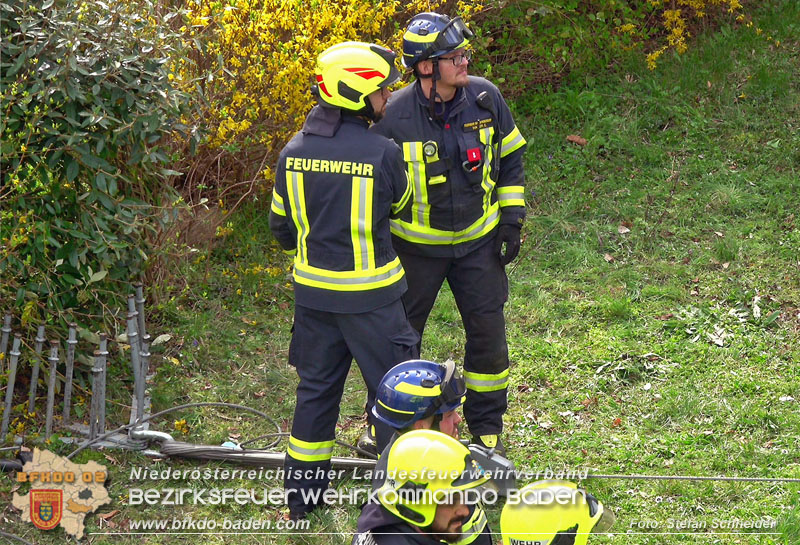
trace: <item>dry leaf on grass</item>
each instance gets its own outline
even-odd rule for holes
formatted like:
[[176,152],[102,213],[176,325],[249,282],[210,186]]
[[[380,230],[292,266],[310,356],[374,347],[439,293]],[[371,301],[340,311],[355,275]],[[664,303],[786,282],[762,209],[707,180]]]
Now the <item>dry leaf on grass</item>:
[[581,146],[585,146],[588,142],[586,139],[578,135],[571,134],[566,137],[567,141],[577,144]]

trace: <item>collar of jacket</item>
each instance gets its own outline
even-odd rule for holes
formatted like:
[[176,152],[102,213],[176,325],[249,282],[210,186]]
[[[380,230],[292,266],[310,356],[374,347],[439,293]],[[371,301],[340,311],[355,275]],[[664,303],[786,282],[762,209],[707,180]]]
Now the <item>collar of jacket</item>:
[[441,541],[433,539],[431,535],[417,530],[417,529],[388,511],[381,505],[377,503],[367,503],[363,508],[357,524],[357,532],[361,533],[369,531],[376,535],[384,534],[396,536],[394,543],[404,542],[419,545],[442,545]]
[[[449,118],[467,106],[467,91],[466,87],[460,87],[456,89],[456,93],[451,101],[452,104],[449,111]],[[415,93],[418,103],[427,111],[429,104],[429,100],[423,92],[420,80],[416,80],[415,84]],[[443,108],[445,103],[436,103],[442,105]]]
[[324,107],[318,104],[313,107],[307,116],[302,131],[305,134],[312,134],[327,137],[332,137],[338,130],[342,121],[342,111],[337,108]]
[[366,128],[369,126],[369,122],[361,117],[342,110],[338,108],[325,107],[318,104],[314,106],[307,116],[302,130],[303,134],[311,134],[326,137],[332,137],[337,133],[343,122],[347,122],[359,124]]

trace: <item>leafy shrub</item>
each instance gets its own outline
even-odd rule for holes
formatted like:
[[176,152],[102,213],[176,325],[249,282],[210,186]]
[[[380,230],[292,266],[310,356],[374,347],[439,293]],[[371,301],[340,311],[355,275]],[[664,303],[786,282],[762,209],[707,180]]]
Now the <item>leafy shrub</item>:
[[729,16],[744,21],[741,0],[644,0],[637,2],[618,0],[504,0],[490,3],[474,18],[480,30],[476,48],[487,55],[477,66],[488,75],[493,76],[510,96],[519,96],[533,85],[555,85],[569,73],[596,73],[619,60],[625,51],[640,49],[647,51],[646,62],[653,70],[659,57],[671,49],[683,54],[687,48],[687,38],[716,21]]
[[170,160],[163,148],[163,137],[180,128],[175,122],[188,96],[173,88],[164,66],[181,40],[161,22],[173,17],[148,0],[124,3],[7,0],[0,4],[2,23],[2,49],[0,53],[0,95],[2,151],[0,195],[0,308],[21,308],[23,323],[48,319],[75,320],[88,327],[99,319],[110,321],[128,290],[127,284],[137,278],[146,263],[146,234],[154,227],[165,174],[163,164]]
[[187,89],[200,88],[205,99],[201,120],[207,131],[207,139],[199,154],[187,164],[174,168],[187,172],[186,183],[181,189],[197,198],[204,191],[217,190],[208,197],[213,202],[223,201],[233,210],[242,197],[254,191],[259,183],[264,190],[271,188],[272,168],[282,147],[300,127],[314,100],[310,93],[316,56],[327,47],[345,40],[355,40],[387,44],[398,53],[401,48],[401,36],[408,19],[419,12],[435,10],[469,16],[480,4],[477,0],[454,2],[351,0],[320,1],[288,0],[189,0],[186,26],[182,28],[188,44],[193,44],[192,54],[176,60],[175,79]]

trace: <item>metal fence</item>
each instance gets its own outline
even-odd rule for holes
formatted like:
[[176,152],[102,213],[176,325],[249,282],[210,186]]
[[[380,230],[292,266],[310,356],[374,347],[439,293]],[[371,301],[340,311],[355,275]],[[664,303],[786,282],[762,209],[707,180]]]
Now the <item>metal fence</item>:
[[[54,430],[57,387],[59,380],[63,380],[62,408],[60,427],[78,434],[83,439],[93,440],[105,433],[106,425],[108,348],[109,338],[104,334],[99,334],[99,342],[93,352],[91,372],[91,397],[87,424],[72,421],[73,395],[73,381],[75,373],[77,338],[77,324],[68,324],[66,350],[62,350],[61,342],[57,340],[47,340],[45,325],[39,326],[34,339],[30,363],[30,386],[28,391],[26,408],[29,414],[35,412],[40,371],[47,374],[47,387],[44,440],[50,439]],[[135,294],[128,295],[128,306],[126,319],[128,352],[134,379],[134,385],[131,400],[130,425],[147,418],[149,410],[149,399],[146,393],[146,382],[150,359],[150,336],[146,333],[143,287],[141,283],[135,283]],[[0,433],[0,443],[5,442],[9,431],[16,381],[24,364],[21,360],[22,335],[12,329],[12,316],[6,313],[0,333],[0,353],[7,365],[0,368],[8,372]],[[126,434],[96,444],[96,446],[114,446],[141,449],[146,445],[142,442],[130,440]],[[43,351],[47,341],[50,352],[45,358]],[[147,422],[138,425],[133,429],[147,429]],[[63,379],[58,375],[63,369]]]

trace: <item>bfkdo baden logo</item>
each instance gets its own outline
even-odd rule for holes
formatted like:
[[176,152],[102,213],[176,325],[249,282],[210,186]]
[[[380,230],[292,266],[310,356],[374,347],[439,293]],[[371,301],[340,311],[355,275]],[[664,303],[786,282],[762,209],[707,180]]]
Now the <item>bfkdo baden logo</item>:
[[50,530],[56,527],[61,520],[63,512],[63,491],[54,489],[32,489],[29,494],[30,500],[30,514],[31,522],[37,527],[43,530]]

